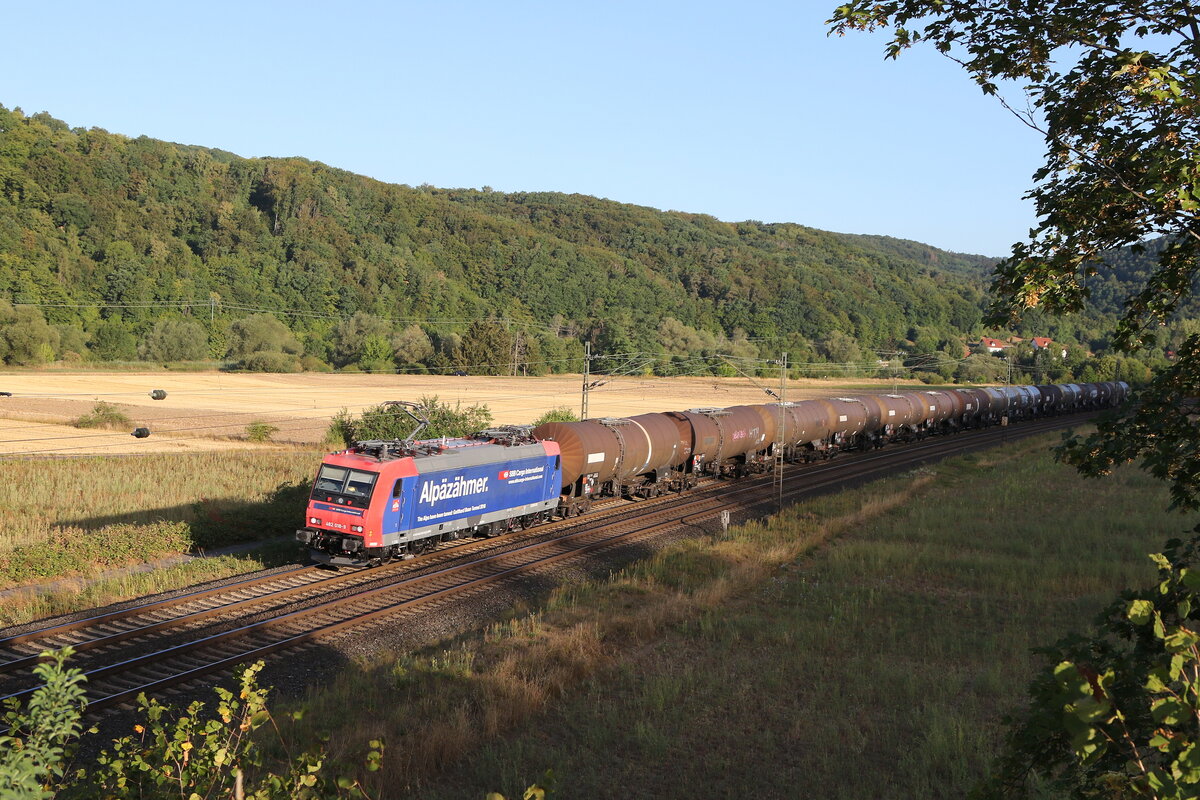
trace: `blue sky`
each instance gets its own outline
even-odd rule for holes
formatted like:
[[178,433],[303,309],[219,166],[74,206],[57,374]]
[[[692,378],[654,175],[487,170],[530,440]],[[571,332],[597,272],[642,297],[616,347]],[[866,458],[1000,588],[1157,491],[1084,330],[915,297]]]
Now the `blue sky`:
[[72,125],[219,148],[245,156],[302,156],[389,182],[583,193],[635,204],[710,214],[722,219],[794,222],[826,230],[893,235],[963,252],[1002,255],[1035,223],[1031,206],[1020,199],[1041,159],[1042,141],[976,88],[956,65],[929,51],[913,50],[895,62],[883,60],[883,34],[827,38],[823,24],[837,1],[719,3],[379,2],[312,3],[285,3],[6,3],[0,104],[33,113],[44,110]]

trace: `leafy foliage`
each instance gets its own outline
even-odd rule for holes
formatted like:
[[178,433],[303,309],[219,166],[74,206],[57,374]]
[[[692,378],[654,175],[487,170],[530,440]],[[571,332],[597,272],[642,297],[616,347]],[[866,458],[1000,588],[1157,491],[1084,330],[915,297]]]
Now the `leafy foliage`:
[[[37,345],[19,358],[54,358],[53,325],[74,324],[88,337],[91,357],[129,357],[128,336],[133,336],[145,358],[194,357],[201,341],[208,357],[247,358],[246,334],[231,327],[258,307],[288,312],[288,326],[307,356],[342,367],[386,360],[444,371],[460,364],[498,364],[503,373],[580,369],[583,338],[599,346],[605,321],[618,319],[625,342],[642,352],[661,352],[656,330],[667,316],[706,337],[744,337],[775,356],[782,336],[814,339],[838,329],[867,349],[898,346],[917,322],[937,328],[947,337],[967,337],[979,321],[983,260],[883,237],[847,237],[792,225],[730,224],[702,215],[667,213],[574,195],[501,193],[391,186],[300,159],[242,159],[229,153],[70,127],[49,117],[0,108],[0,294],[17,302],[111,304],[104,308],[54,308],[27,312]],[[472,320],[495,320],[512,339],[482,353],[458,347]],[[170,313],[202,329],[155,330],[165,303],[190,303]],[[374,333],[392,347],[386,358],[363,358],[364,341]]]
[[[139,713],[144,721],[133,725],[134,735],[118,738],[87,767],[69,772],[66,766],[82,733],[81,717],[86,705],[82,671],[64,666],[73,651],[69,648],[42,654],[48,659],[33,669],[41,684],[24,710],[10,699],[4,719],[11,730],[0,738],[0,796],[17,800],[41,800],[57,797],[104,797],[113,799],[164,800],[175,798],[232,797],[265,800],[292,798],[363,798],[370,797],[356,778],[331,776],[325,755],[319,752],[304,752],[288,758],[279,772],[265,757],[262,732],[279,731],[279,724],[266,705],[269,689],[257,686],[263,661],[238,671],[239,692],[215,688],[218,700],[213,717],[204,715],[205,705],[197,700],[181,713],[139,694]],[[364,763],[367,772],[379,769],[385,744],[372,740]]]
[[1157,586],[1128,594],[1104,612],[1090,637],[1073,636],[1044,651],[1050,663],[1031,685],[1031,706],[1012,726],[1008,748],[997,773],[981,793],[993,797],[1024,796],[1033,778],[1049,783],[1052,789],[1077,798],[1139,796],[1176,800],[1200,797],[1200,739],[1195,720],[1200,717],[1200,638],[1194,621],[1200,616],[1200,573],[1196,569],[1200,536],[1184,544],[1174,539],[1164,553],[1150,556],[1160,570]]
[[578,416],[572,411],[566,407],[562,406],[551,409],[544,413],[530,424],[534,427],[550,422],[570,422],[579,421]]
[[[1200,379],[1200,334],[1173,316],[1188,308],[1200,263],[1200,35],[1197,8],[1188,0],[1040,0],[1003,4],[964,0],[849,0],[830,21],[834,32],[891,27],[889,58],[922,41],[959,63],[987,94],[998,95],[1007,108],[1046,138],[1046,157],[1029,194],[1041,219],[1028,242],[1018,243],[996,272],[991,320],[1008,322],[1043,311],[1060,314],[1080,310],[1093,292],[1108,308],[1124,307],[1111,338],[1115,349],[1131,352],[1168,341],[1172,363],[1161,370],[1126,418],[1103,421],[1094,435],[1066,440],[1059,455],[1088,475],[1103,475],[1120,464],[1139,459],[1151,473],[1170,482],[1174,507],[1199,508],[1200,472],[1194,414]],[[1194,724],[1200,716],[1200,640],[1192,629],[1198,582],[1191,571],[1196,549],[1196,539],[1186,547],[1173,542],[1167,554],[1156,556],[1162,579],[1156,590],[1130,595],[1128,603],[1111,610],[1094,636],[1061,643],[1053,667],[1034,684],[1032,708],[1012,739],[998,792],[1022,793],[1031,770],[1073,797],[1136,796],[1175,798],[1200,796],[1200,755]],[[1030,101],[1022,111],[1002,99],[1001,82],[1014,81]],[[1141,373],[1130,361],[1106,355],[1105,371]]]
[[51,659],[37,664],[32,671],[41,683],[24,710],[13,699],[5,702],[4,724],[9,728],[8,734],[0,735],[0,796],[14,800],[40,800],[54,797],[53,788],[66,778],[64,765],[73,751],[72,743],[82,734],[81,716],[86,704],[83,675],[80,670],[63,666],[73,652],[70,647],[43,654]]
[[249,441],[261,443],[270,441],[272,436],[279,431],[279,427],[263,421],[253,421],[246,426],[246,437]]
[[[334,416],[328,439],[339,438],[347,447],[358,441],[405,439],[411,437],[417,425],[403,407],[383,404],[366,409],[357,418],[344,409]],[[487,428],[493,418],[489,407],[477,404],[465,407],[457,400],[453,406],[434,395],[421,397],[419,401],[429,423],[420,433],[422,439],[466,436]]]
[[1110,251],[1166,236],[1157,249],[1157,268],[1129,303],[1116,335],[1121,347],[1138,347],[1149,339],[1146,324],[1165,321],[1190,291],[1200,249],[1200,162],[1196,148],[1200,132],[1200,99],[1197,9],[1187,0],[1157,0],[1135,3],[1124,0],[1041,0],[1005,7],[969,0],[853,0],[835,10],[833,31],[891,27],[895,33],[886,51],[891,58],[920,41],[957,60],[987,94],[998,95],[1001,81],[1014,81],[1030,99],[1029,109],[1012,111],[1047,140],[1046,158],[1030,194],[1041,220],[1030,242],[1014,245],[1012,256],[997,269],[995,312],[1004,317],[1034,306],[1056,312],[1080,310],[1086,295],[1083,280]]

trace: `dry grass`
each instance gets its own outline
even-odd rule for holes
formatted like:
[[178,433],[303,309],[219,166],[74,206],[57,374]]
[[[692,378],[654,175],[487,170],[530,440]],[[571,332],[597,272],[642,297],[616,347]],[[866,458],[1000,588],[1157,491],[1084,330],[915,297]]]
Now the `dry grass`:
[[[378,784],[392,796],[463,797],[498,789],[512,796],[553,767],[564,796],[961,797],[983,773],[997,743],[999,716],[1017,702],[1034,662],[1028,649],[1081,626],[1124,586],[1149,580],[1154,572],[1143,555],[1190,523],[1166,513],[1163,487],[1130,470],[1104,482],[1085,482],[1044,455],[1049,438],[967,458],[804,505],[770,524],[742,526],[726,536],[686,542],[606,580],[563,587],[535,612],[519,611],[486,631],[421,653],[382,658],[347,673],[311,699],[313,710],[294,734],[302,738],[328,728],[339,753],[361,753],[369,739],[384,735],[390,748]],[[347,706],[357,710],[351,727],[339,723]]]
[[86,532],[114,523],[148,524],[161,520],[190,522],[227,502],[249,502],[262,499],[282,483],[310,480],[322,455],[316,451],[239,452],[147,456],[140,458],[92,458],[55,461],[8,461],[0,464],[0,552],[46,540],[62,532]]
[[296,554],[294,543],[267,545],[251,553],[193,560],[143,571],[132,571],[115,577],[99,579],[81,578],[62,582],[52,592],[38,593],[25,590],[4,597],[0,602],[0,627],[20,625],[35,620],[94,608],[242,574],[294,561]]

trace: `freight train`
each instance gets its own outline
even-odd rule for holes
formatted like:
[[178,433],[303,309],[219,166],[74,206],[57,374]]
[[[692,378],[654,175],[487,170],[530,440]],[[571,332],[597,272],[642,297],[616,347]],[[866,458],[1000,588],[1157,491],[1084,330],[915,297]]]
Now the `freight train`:
[[1046,416],[1118,406],[1128,398],[1129,386],[1124,382],[938,389],[647,414],[627,417],[495,428],[465,438],[418,440],[365,441],[324,458],[307,505],[307,525],[296,534],[316,562],[337,566],[367,566],[424,552],[438,542],[469,536],[494,536],[552,519],[580,515],[599,497],[646,498],[690,488],[703,476],[735,477],[767,471],[778,456],[791,463],[829,458],[837,453]]

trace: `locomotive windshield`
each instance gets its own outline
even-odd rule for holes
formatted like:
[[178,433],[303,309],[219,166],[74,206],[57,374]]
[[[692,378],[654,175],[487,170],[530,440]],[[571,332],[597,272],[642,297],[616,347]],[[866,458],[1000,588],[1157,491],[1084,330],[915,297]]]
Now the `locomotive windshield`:
[[312,499],[331,498],[349,505],[365,508],[370,498],[377,475],[373,473],[330,465],[322,465],[314,485]]

